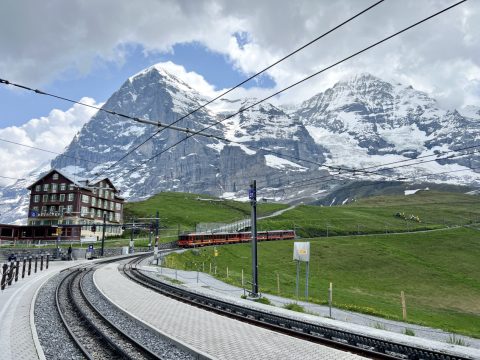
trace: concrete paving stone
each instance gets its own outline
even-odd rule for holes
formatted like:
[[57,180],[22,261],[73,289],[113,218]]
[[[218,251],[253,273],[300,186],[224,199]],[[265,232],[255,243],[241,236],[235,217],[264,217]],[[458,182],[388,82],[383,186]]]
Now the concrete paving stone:
[[118,306],[174,340],[185,344],[213,358],[222,359],[339,359],[359,359],[363,357],[281,334],[232,319],[179,302],[145,288],[127,279],[118,272],[116,265],[109,264],[96,271],[94,275],[94,280],[97,286],[104,295]]
[[36,334],[33,319],[31,318],[32,302],[37,291],[48,279],[67,267],[74,266],[84,262],[82,259],[81,261],[62,261],[49,263],[49,268],[42,271],[38,269],[37,273],[32,272],[30,276],[27,275],[22,279],[20,274],[18,281],[7,287],[0,294],[0,339],[1,359],[44,359],[43,350],[37,348],[35,344]]

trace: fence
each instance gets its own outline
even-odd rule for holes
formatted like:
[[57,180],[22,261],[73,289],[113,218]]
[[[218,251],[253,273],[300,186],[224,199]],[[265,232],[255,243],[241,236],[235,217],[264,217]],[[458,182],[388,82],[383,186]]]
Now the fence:
[[3,264],[0,269],[1,275],[0,287],[2,291],[8,286],[10,286],[15,282],[19,281],[20,272],[21,268],[21,277],[22,279],[32,274],[32,265],[33,267],[33,273],[37,273],[38,269],[42,272],[44,268],[48,270],[50,258],[50,254],[47,253],[39,255],[25,257],[21,260],[15,258]]

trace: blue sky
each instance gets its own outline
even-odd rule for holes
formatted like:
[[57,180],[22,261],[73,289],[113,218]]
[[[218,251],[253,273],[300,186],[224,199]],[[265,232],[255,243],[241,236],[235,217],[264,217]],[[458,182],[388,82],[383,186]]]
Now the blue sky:
[[[162,0],[97,0],[93,5],[82,0],[9,0],[1,2],[0,43],[0,77],[15,82],[77,100],[83,98],[91,104],[103,103],[130,76],[153,64],[170,61],[182,67],[175,69],[210,92],[230,87],[373,4],[376,0],[276,0],[235,2],[227,0],[192,1]],[[420,26],[308,81],[274,99],[275,103],[296,104],[326,89],[345,77],[366,72],[383,79],[399,81],[427,93],[438,101],[442,108],[451,109],[480,104],[480,1],[469,1]],[[455,0],[420,1],[414,0],[396,1],[386,0],[363,15],[268,71],[267,75],[236,91],[232,97],[264,97],[301,79],[413,23],[453,4]],[[0,138],[61,152],[93,114],[91,110],[73,106],[68,103],[0,85]],[[0,163],[9,164],[3,171],[4,176],[21,177],[50,158],[46,154],[0,141]]]
[[[41,90],[72,99],[78,100],[85,96],[93,98],[98,102],[105,102],[111,94],[118,89],[127,78],[147,67],[160,62],[171,61],[182,66],[188,71],[193,71],[203,76],[207,82],[215,86],[216,90],[230,87],[244,80],[247,75],[241,73],[226,56],[209,50],[204,46],[196,42],[181,44],[176,44],[171,51],[160,53],[145,53],[143,47],[139,45],[125,47],[126,56],[121,63],[113,61],[107,62],[97,58],[89,74],[83,75],[74,69],[65,70],[56,80],[41,87]],[[2,103],[0,110],[0,117],[3,127],[14,125],[18,126],[33,118],[47,115],[54,108],[65,110],[69,109],[72,104],[60,100],[26,91],[9,89],[2,85],[0,89],[0,96]],[[272,88],[275,84],[271,77],[264,75],[245,85],[245,88],[257,87]],[[8,74],[1,74],[9,81]],[[23,85],[31,86],[27,82]]]

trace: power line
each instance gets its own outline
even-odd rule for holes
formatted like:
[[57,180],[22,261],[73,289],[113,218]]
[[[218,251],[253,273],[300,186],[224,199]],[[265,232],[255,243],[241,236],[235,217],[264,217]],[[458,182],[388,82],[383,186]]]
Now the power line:
[[459,148],[446,151],[442,151],[436,154],[425,155],[413,157],[412,158],[395,161],[392,162],[379,165],[375,165],[367,167],[361,168],[364,170],[374,168],[400,163],[416,160],[418,159],[431,157],[452,152],[457,152],[474,148],[480,147],[480,145],[473,145],[467,147]]
[[[167,129],[177,130],[189,132],[188,129],[180,129],[173,126],[175,124],[189,116],[204,108],[215,101],[258,76],[312,44],[368,11],[375,7],[385,0],[380,0],[326,32],[285,56],[258,72],[226,91],[204,104],[198,107],[187,114],[181,117],[171,124],[161,124],[161,122],[156,122],[127,115],[89,104],[77,101],[61,96],[43,91],[38,89],[34,89],[27,86],[15,83],[4,79],[0,79],[0,83],[13,86],[39,94],[48,96],[72,103],[77,104],[105,112],[111,115],[123,117],[128,119],[146,124],[154,125],[161,128],[140,144],[127,152],[122,158],[118,160],[97,176],[99,177],[155,136],[164,130]],[[206,135],[210,137],[216,137],[212,135]]]
[[[275,66],[287,59],[326,36],[331,33],[355,19],[361,15],[375,7],[385,0],[380,0],[372,5],[344,21],[338,25],[312,40],[293,51],[251,76],[202,105],[189,112],[172,123],[171,126],[192,115],[215,101],[219,99],[253,79],[264,73]],[[158,130],[141,143],[130,150],[123,156],[103,172],[106,172],[139,148],[158,134],[169,128],[169,126]]]
[[81,160],[86,162],[99,164],[103,164],[104,163],[94,161],[92,160],[88,160],[84,158],[67,155],[49,150],[24,144],[4,139],[0,138],[0,141],[6,142],[12,144],[25,147],[32,149],[41,151],[61,156],[71,158],[77,160]]
[[144,161],[138,166],[135,167],[130,171],[127,174],[137,169],[144,164],[163,154],[164,153],[187,139],[191,137],[199,134],[204,131],[249,109],[286,91],[320,74],[332,68],[381,44],[435,17],[463,3],[468,0],[462,0],[454,4],[423,19],[411,25],[368,46],[363,49],[328,66],[274,93],[240,110],[233,114],[226,117],[225,118],[207,126],[200,130],[195,132],[165,149]]

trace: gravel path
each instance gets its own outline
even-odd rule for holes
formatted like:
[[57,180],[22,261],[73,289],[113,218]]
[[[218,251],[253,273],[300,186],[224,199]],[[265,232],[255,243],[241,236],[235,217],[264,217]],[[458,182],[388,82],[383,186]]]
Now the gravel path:
[[[55,298],[55,292],[56,288],[62,279],[67,276],[70,272],[66,271],[49,280],[40,290],[35,303],[34,318],[39,340],[44,352],[46,359],[51,360],[70,359],[75,360],[86,359],[78,349],[66,330],[56,309]],[[93,271],[85,276],[83,284],[87,297],[102,314],[129,335],[141,343],[163,359],[170,360],[185,360],[196,359],[189,353],[181,349],[157,333],[153,332],[128,316],[108,301],[96,288],[93,282]]]
[[83,285],[87,297],[102,314],[108,319],[113,322],[123,331],[149,349],[163,359],[170,360],[168,359],[176,360],[185,359],[185,360],[196,359],[192,355],[180,349],[170,342],[162,337],[157,333],[151,331],[126,315],[125,313],[110,303],[96,288],[93,282],[93,271],[85,276]]
[[55,291],[57,286],[63,278],[70,273],[66,271],[54,277],[45,284],[40,290],[35,303],[34,314],[34,320],[39,340],[44,352],[45,356],[48,360],[79,359],[86,359],[78,349],[76,345],[71,339],[63,324],[61,319],[56,309],[55,296]]

